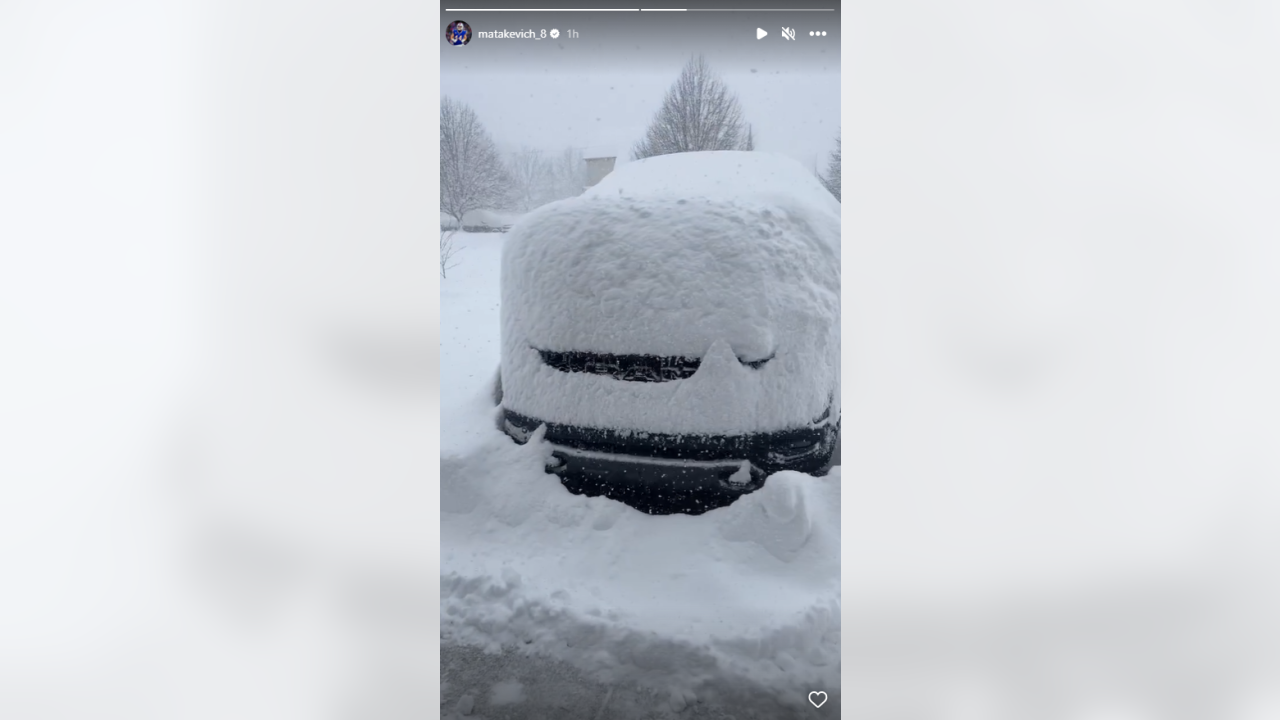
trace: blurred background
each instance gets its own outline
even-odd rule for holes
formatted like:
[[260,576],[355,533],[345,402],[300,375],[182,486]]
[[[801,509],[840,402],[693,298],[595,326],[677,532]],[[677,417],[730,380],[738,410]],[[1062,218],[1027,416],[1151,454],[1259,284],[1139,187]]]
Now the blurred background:
[[[438,713],[438,280],[435,248],[436,6],[282,2],[4,1],[0,6],[0,716],[20,718],[418,718]],[[1277,150],[1276,11],[1263,2],[1089,2],[1054,8],[905,2],[845,11],[846,186],[845,348],[844,712],[858,718],[1060,718],[1074,720],[1278,717],[1276,467]]]
[[4,359],[0,366],[0,419],[4,483],[0,483],[0,577],[4,577],[4,609],[0,618],[0,679],[10,670],[77,661],[118,627],[106,606],[115,606],[129,569],[95,553],[111,549],[104,536],[104,509],[120,509],[157,447],[157,434],[172,417],[195,357],[197,287],[193,105],[196,17],[194,4],[131,0],[110,4],[15,1],[0,3],[0,308]]
[[1064,5],[893,3],[847,13],[845,93],[859,109],[846,115],[845,253],[847,393],[843,567],[845,711],[858,718],[1061,718],[1065,720],[1280,717],[1276,669],[1277,349],[1277,124],[1275,8],[1260,2],[1087,2]]
[[434,7],[403,3],[128,1],[114,4],[7,1],[0,4],[0,298],[4,332],[0,366],[0,717],[419,718],[437,714],[438,538],[436,529],[438,261],[430,241],[436,123]]

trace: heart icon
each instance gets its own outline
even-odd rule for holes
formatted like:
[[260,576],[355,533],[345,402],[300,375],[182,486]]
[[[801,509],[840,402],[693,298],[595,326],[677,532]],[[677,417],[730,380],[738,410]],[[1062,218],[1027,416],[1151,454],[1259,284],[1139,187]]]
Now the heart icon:
[[819,708],[827,701],[827,693],[820,691],[814,691],[808,694],[809,701],[817,708]]

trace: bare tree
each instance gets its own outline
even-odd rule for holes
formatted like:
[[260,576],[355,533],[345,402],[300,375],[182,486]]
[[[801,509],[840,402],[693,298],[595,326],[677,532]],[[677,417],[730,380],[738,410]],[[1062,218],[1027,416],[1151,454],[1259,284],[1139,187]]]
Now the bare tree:
[[829,160],[825,177],[820,178],[824,185],[834,196],[839,201],[841,198],[841,141],[839,136],[836,137],[836,149],[830,153]]
[[754,151],[754,144],[752,126],[748,123],[746,137],[744,141],[742,149],[746,151]]
[[683,152],[742,149],[744,141],[744,130],[741,109],[736,97],[728,91],[722,80],[712,71],[704,56],[698,55],[686,64],[676,82],[667,92],[662,105],[648,128],[645,138],[633,148],[634,159]]
[[586,164],[582,156],[582,152],[579,148],[568,147],[555,160],[553,164],[554,186],[551,199],[558,200],[579,195],[584,191],[587,179]]
[[556,170],[557,182],[557,197],[578,197],[586,188],[586,160],[582,159],[582,151],[574,147],[566,147],[562,153]]
[[481,208],[502,206],[506,203],[509,187],[509,179],[493,140],[470,107],[445,96],[441,102],[440,130],[441,134],[441,211],[450,216],[461,226],[465,213]]
[[448,230],[442,229],[440,237],[440,270],[442,279],[447,278],[447,271],[456,266],[457,262],[453,259],[458,249],[454,244],[454,236],[457,230],[449,229]]
[[555,172],[552,162],[542,155],[541,151],[526,149],[511,155],[508,161],[508,173],[511,179],[512,201],[518,210],[527,211],[546,203],[554,199]]

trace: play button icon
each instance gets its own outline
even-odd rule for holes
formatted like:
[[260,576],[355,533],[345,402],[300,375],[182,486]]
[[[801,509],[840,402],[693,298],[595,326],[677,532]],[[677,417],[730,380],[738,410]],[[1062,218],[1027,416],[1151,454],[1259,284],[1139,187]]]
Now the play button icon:
[[767,35],[767,31],[766,31],[761,28],[757,28],[756,35],[757,39],[761,39]]

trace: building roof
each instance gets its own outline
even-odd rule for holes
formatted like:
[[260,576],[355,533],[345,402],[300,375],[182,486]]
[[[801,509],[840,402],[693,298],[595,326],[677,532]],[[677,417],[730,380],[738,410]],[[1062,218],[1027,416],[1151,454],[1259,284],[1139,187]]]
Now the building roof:
[[610,145],[601,145],[585,148],[583,152],[583,159],[587,160],[607,158],[613,158],[625,156],[625,151],[620,153],[618,147]]

